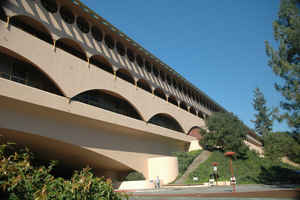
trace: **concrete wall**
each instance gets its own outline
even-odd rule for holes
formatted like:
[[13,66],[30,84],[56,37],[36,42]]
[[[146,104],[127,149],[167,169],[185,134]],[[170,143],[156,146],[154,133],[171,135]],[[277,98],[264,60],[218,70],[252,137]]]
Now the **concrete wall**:
[[[91,106],[83,104],[78,102],[70,104],[66,98],[46,92],[4,79],[0,79],[0,106],[1,110],[0,117],[2,119],[0,123],[0,129],[7,130],[11,130],[27,134],[35,135],[36,137],[27,137],[29,142],[34,146],[39,144],[42,138],[51,139],[55,141],[76,146],[89,151],[95,153],[95,157],[102,155],[119,163],[117,169],[123,171],[135,170],[143,173],[146,178],[149,178],[150,171],[148,167],[148,159],[165,156],[170,156],[170,153],[176,151],[183,151],[185,144],[190,142],[194,138],[183,134],[138,120]],[[56,148],[54,144],[50,151],[58,155],[64,151],[64,145],[60,145],[62,149]],[[90,160],[91,164],[100,169],[103,168],[101,162],[94,163],[93,160],[101,161],[102,158]],[[172,160],[169,170],[177,170],[177,167]],[[19,138],[26,137],[19,133]],[[169,165],[165,161],[164,166]],[[6,134],[6,130],[1,133]],[[5,136],[9,137],[10,133]],[[80,156],[80,151],[77,156]],[[175,176],[173,172],[172,177]],[[50,144],[51,142],[45,143]]]

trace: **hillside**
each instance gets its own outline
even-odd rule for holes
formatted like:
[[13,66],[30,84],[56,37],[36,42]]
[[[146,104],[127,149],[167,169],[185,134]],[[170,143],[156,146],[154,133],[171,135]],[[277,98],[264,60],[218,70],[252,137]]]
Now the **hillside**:
[[[248,184],[252,183],[259,184],[272,184],[287,183],[300,184],[300,174],[295,171],[300,169],[283,163],[279,161],[273,161],[269,159],[265,158],[260,158],[254,153],[249,151],[248,155],[248,159],[233,160],[233,165],[234,173],[236,177],[238,184]],[[188,184],[197,184],[208,182],[209,176],[212,172],[212,163],[216,162],[220,165],[218,166],[219,180],[221,181],[230,179],[229,160],[221,152],[215,151],[211,155],[206,161],[198,166],[189,176],[185,183]],[[196,176],[199,180],[196,182],[191,179]]]

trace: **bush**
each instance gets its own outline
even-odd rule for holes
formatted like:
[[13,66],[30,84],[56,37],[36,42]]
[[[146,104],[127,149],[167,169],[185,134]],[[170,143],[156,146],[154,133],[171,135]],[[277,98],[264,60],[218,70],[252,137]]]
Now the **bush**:
[[279,159],[284,156],[288,156],[291,160],[295,162],[300,163],[300,146],[291,134],[284,132],[274,132],[276,133],[272,133],[264,138],[264,147],[265,155],[271,159],[276,160],[274,159]]
[[[237,184],[266,184],[287,183],[300,184],[300,176],[295,171],[299,169],[280,162],[278,160],[274,160],[267,158],[260,158],[256,153],[252,151],[247,151],[247,159],[239,159],[233,160],[233,164],[234,174],[237,180]],[[191,173],[186,183],[187,184],[196,183],[193,181],[193,177],[198,177],[198,183],[208,182],[209,175],[213,173],[212,167],[212,163],[215,162],[219,163],[218,168],[219,181],[229,181],[231,176],[230,172],[229,163],[229,159],[224,156],[223,152],[215,151],[203,164],[199,165],[195,171]]]
[[125,181],[134,181],[145,180],[145,178],[142,173],[140,173],[135,171],[130,173],[129,173],[125,179]]
[[5,144],[0,146],[0,187],[2,191],[7,197],[8,199],[19,200],[32,199],[39,200],[62,199],[75,200],[79,199],[88,200],[100,199],[113,200],[121,200],[122,196],[114,191],[110,182],[106,182],[103,178],[94,177],[89,168],[86,168],[81,171],[75,171],[71,179],[67,180],[62,178],[56,178],[50,174],[51,170],[55,167],[55,162],[52,161],[48,166],[34,166],[32,163],[33,155],[28,148],[20,148],[13,144]]
[[178,160],[178,163],[179,173],[178,177],[181,177],[187,169],[188,167],[193,161],[202,151],[203,150],[195,150],[197,151],[185,152],[177,152],[173,153],[173,156],[176,156]]

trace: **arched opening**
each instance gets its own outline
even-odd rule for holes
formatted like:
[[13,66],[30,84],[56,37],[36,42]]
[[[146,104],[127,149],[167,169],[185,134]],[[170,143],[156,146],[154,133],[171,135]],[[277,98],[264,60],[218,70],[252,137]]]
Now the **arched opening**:
[[5,21],[7,20],[7,16],[5,12],[2,7],[3,2],[0,2],[0,20]]
[[189,135],[198,139],[199,140],[201,140],[202,137],[201,132],[201,128],[196,126],[194,127],[192,127],[188,133],[188,135]]
[[142,79],[140,79],[139,81],[138,79],[137,86],[151,93],[152,91],[150,85],[147,83],[148,82]]
[[172,85],[172,81],[170,76],[171,75],[167,74],[166,78],[168,85],[172,86],[170,85]]
[[70,39],[66,38],[62,38],[56,41],[56,47],[61,49],[67,52],[72,55],[77,57],[85,61],[87,60],[86,54],[82,47],[76,42]]
[[184,109],[184,110],[188,111],[188,109],[186,103],[182,101],[181,103],[180,101],[180,108]]
[[106,35],[105,38],[105,43],[110,49],[114,49],[115,41],[113,39],[110,35]]
[[203,113],[199,110],[198,113],[198,117],[202,119],[204,119],[204,117]]
[[142,120],[143,120],[140,114],[139,113],[129,102],[119,95],[115,93],[109,91],[99,90],[90,90],[85,92],[84,92],[77,95],[70,100],[75,101],[77,101],[97,107],[107,110],[130,117],[135,119]]
[[103,34],[101,30],[102,29],[97,28],[99,27],[93,26],[91,30],[92,35],[95,40],[99,42],[101,42],[103,38]]
[[165,73],[162,71],[161,70],[159,75],[161,80],[164,81],[165,81]]
[[155,115],[147,122],[153,124],[169,129],[180,132],[184,133],[183,129],[182,128],[178,122],[172,117],[170,115],[164,114],[157,114]]
[[195,114],[193,115],[197,115],[196,111],[194,107],[190,107],[190,113]]
[[135,57],[133,51],[129,48],[127,48],[127,56],[130,61],[133,62],[135,61]]
[[145,64],[146,71],[150,73],[152,72],[152,68],[150,62],[148,61],[146,61]]
[[99,55],[95,55],[90,58],[90,64],[92,64],[98,67],[103,70],[112,74],[113,74],[113,69],[111,65],[103,56]]
[[43,6],[48,12],[52,13],[56,13],[58,9],[58,7],[56,1],[57,0],[41,0],[41,2]]
[[154,91],[154,94],[159,97],[165,100],[167,100],[166,96],[162,89],[158,88],[157,87]]
[[173,81],[173,85],[174,89],[177,89],[177,83],[174,79]]
[[47,28],[40,22],[30,17],[22,15],[17,15],[19,16],[15,16],[10,19],[10,24],[42,40],[48,43],[53,44],[53,40],[51,35]]
[[0,77],[16,82],[32,87],[51,93],[61,96],[64,96],[63,93],[49,77],[36,66],[26,59],[19,55],[5,48],[0,47]]
[[153,65],[152,70],[155,77],[158,77],[159,76],[159,72],[155,65]]
[[78,18],[77,16],[77,20],[76,18],[78,28],[84,33],[88,33],[90,29],[89,24],[85,19],[84,17],[79,16]]
[[61,7],[60,12],[60,14],[62,18],[65,22],[69,24],[73,24],[75,21],[75,17],[71,10],[66,7],[62,6],[64,7]]
[[116,74],[117,76],[118,77],[133,84],[135,84],[135,82],[131,74],[125,69],[119,69]]
[[117,52],[122,56],[126,55],[125,54],[125,49],[124,45],[120,42],[118,41],[116,44]]
[[144,64],[142,57],[139,55],[137,55],[136,60],[139,67],[143,68]]
[[176,106],[178,106],[178,103],[175,97],[171,95],[171,96],[168,97],[168,101]]
[[182,90],[182,86],[179,82],[178,84],[178,89],[181,93]]

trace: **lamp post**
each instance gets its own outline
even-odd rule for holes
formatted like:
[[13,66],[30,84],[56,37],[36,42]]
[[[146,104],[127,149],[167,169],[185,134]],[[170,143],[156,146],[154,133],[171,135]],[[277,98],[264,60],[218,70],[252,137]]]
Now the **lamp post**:
[[[234,152],[226,152],[224,155],[229,157],[230,168],[231,174],[231,180],[234,180],[235,181],[233,168],[232,165],[232,156],[236,153]],[[233,192],[237,191],[236,190],[235,187],[235,183],[232,184],[233,188]]]

